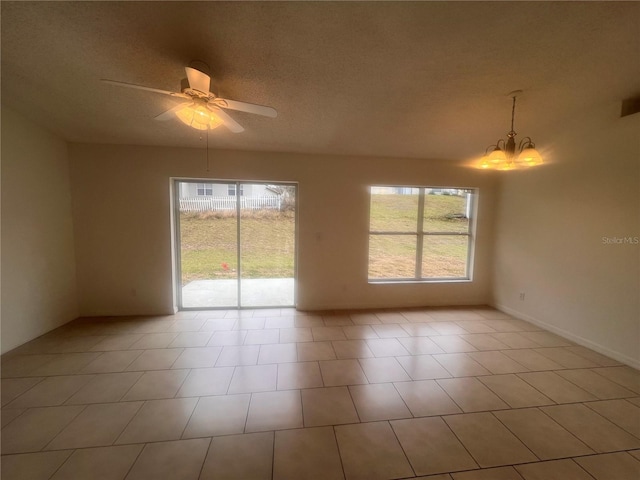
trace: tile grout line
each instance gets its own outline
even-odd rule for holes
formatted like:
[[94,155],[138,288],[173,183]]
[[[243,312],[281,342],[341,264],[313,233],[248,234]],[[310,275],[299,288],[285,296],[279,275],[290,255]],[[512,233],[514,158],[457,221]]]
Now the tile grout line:
[[[526,380],[526,378],[522,378],[520,374],[533,373],[550,373],[554,374],[556,372],[552,370],[550,371],[523,372],[518,373],[514,374],[523,381],[532,387],[551,400],[557,405],[570,404],[581,403],[584,401],[576,401],[559,403],[548,395]],[[560,376],[556,374],[560,379],[565,380],[573,385],[578,389],[583,391],[589,395],[593,395],[585,390]],[[594,400],[587,400],[590,401],[598,401],[599,399],[594,396]]]
[[133,401],[131,400],[123,400],[126,396],[135,386],[141,379],[147,371],[127,372],[123,372],[125,371],[121,372],[115,372],[118,373],[138,373],[139,375],[136,379],[131,385],[116,402],[102,402],[105,403],[121,403],[124,401]]
[[621,401],[625,402],[630,405],[635,406],[632,402],[629,402],[627,398],[620,398],[616,399],[612,399],[600,400],[585,402],[581,403],[595,413],[599,415],[608,421],[640,440],[640,437],[639,437],[622,426],[610,419],[606,417],[598,411],[593,409],[589,404],[605,401]]
[[344,463],[342,457],[342,455],[337,437],[336,426],[331,424],[331,428],[333,433],[333,437],[336,448],[340,462],[340,464],[343,476],[343,480],[347,478],[345,470]]
[[574,458],[569,459],[575,464],[576,464],[578,468],[579,468],[592,478],[594,478],[594,480],[597,480],[592,474],[588,471],[579,463]]
[[[558,375],[563,379],[573,384],[577,387],[581,389],[594,396],[598,400],[602,401],[606,400],[610,400],[618,398],[630,398],[636,395],[622,397],[604,398],[599,397],[597,394],[592,391],[590,391],[586,388],[577,384],[570,379],[562,375]],[[582,369],[567,369],[570,370],[588,370],[605,379],[605,380],[615,384],[624,389],[632,393],[636,393],[629,389],[608,379],[603,376],[598,374],[597,372],[593,372],[594,367],[589,367]]]
[[415,469],[404,448],[398,437],[397,433],[393,427],[393,426],[390,420],[389,420],[384,421],[388,424],[404,456],[404,457],[412,471],[414,477],[418,475],[417,474]]
[[501,421],[501,420],[493,411],[488,413],[514,437],[514,438],[520,442],[538,461],[543,461],[526,443],[526,442],[519,437],[515,432],[510,429],[508,425]]
[[62,468],[66,463],[70,461],[71,457],[75,454],[76,450],[71,450],[69,455],[67,457],[55,470],[55,471],[51,473],[51,475],[47,477],[47,480],[48,480],[54,477],[58,471],[62,469]]
[[[572,431],[565,427],[556,420],[543,409],[544,408],[537,407],[538,410],[542,412],[545,416],[565,430],[569,432],[574,438],[580,442],[585,445],[596,454],[606,453],[604,452],[599,452],[585,441],[581,439]],[[571,403],[570,405],[585,405],[581,402]],[[556,406],[562,406],[560,405],[556,405],[554,406],[548,406],[545,408],[552,408]],[[592,408],[588,410],[593,411]],[[591,453],[587,455],[592,455]]]
[[[132,401],[128,403],[131,403],[140,402],[141,404],[136,410],[133,414],[129,420],[116,437],[112,443],[111,446],[117,446],[117,443],[120,438],[128,427],[133,421],[134,419],[138,414],[144,407],[148,402],[147,400],[141,400],[143,401],[137,400],[139,401]],[[121,403],[123,402],[119,402],[117,403]],[[87,447],[85,448],[89,448],[91,447]]]
[[[446,379],[434,379],[433,381],[452,402],[459,409],[461,413],[457,413],[445,415],[441,415],[441,417],[451,415],[462,414],[475,413],[479,413],[483,411],[465,411],[460,404],[459,405],[456,401],[438,381],[439,380],[449,380],[445,378]],[[491,411],[489,410],[483,410],[486,411]]]
[[[36,452],[45,452],[49,450],[45,450],[62,432],[88,408],[88,405],[84,405],[80,411],[67,423],[52,437],[50,441],[49,441],[41,448]],[[39,407],[42,408],[48,408],[46,407]]]
[[400,382],[391,382],[389,383],[393,386],[394,390],[401,400],[405,406],[405,407],[410,414],[411,414],[411,418],[418,418],[420,417],[416,417],[414,413],[406,402],[404,398],[401,394],[397,388],[396,383],[402,383]]
[[[204,466],[206,462],[209,452],[212,447],[213,441],[213,437],[209,437],[209,442],[201,465],[198,473],[198,477],[196,478],[200,479],[202,477],[202,473],[204,469]],[[124,479],[125,480],[126,480],[126,475]]]
[[[31,390],[44,381],[49,377],[43,377],[39,379],[39,380],[26,390],[15,397],[5,404],[0,407],[0,410],[6,409],[8,410],[13,409],[9,407],[14,401],[26,394]],[[17,377],[18,379],[23,378],[34,378],[32,377]],[[77,392],[75,392],[70,395],[72,396]]]
[[[479,378],[478,380],[487,388],[499,398],[512,409],[532,408],[541,406],[542,405],[532,405],[516,407],[512,406],[508,401],[500,396],[500,394],[489,385],[484,382]],[[533,386],[529,384],[524,380],[518,377],[516,373],[504,375],[513,375],[528,386],[530,387],[552,402],[552,404],[543,404],[543,406],[558,405],[555,401]],[[504,374],[500,374],[499,377]],[[483,377],[488,377],[486,376],[480,376]]]
[[28,407],[27,409],[25,409],[17,416],[10,421],[3,427],[1,428],[3,429],[7,427],[13,423],[15,421],[26,413],[29,409]]
[[349,386],[345,386],[346,389],[352,404],[355,412],[358,419],[358,424],[359,424],[363,423],[361,419],[355,402],[354,402],[352,394],[350,389]]
[[[193,407],[189,416],[189,417],[185,423],[183,428],[177,440],[184,440],[184,435],[189,424],[200,402],[203,397],[196,397],[198,398]],[[180,398],[176,399],[175,397],[171,399],[174,400],[182,400],[182,398]]]
[[272,434],[272,442],[271,471],[271,479],[273,480],[275,471],[275,457],[276,437],[276,432],[275,430],[271,432]]
[[142,443],[141,446],[140,450],[131,464],[127,470],[126,474],[122,477],[123,479],[124,480],[131,472],[135,465],[142,455],[142,454],[146,448],[147,444],[148,443]]
[[[589,402],[581,402],[580,404],[584,406],[589,410],[605,421],[609,423],[623,431],[627,433],[636,439],[640,440],[636,435],[628,431],[614,422],[610,420],[603,415],[596,411],[592,408],[587,405],[587,403],[595,403],[595,401]],[[626,400],[622,398],[620,399],[610,399],[613,400]],[[608,401],[606,400],[595,400],[597,401]],[[640,443],[638,447],[640,449]]]
[[252,392],[248,394],[250,395],[249,402],[247,409],[247,414],[246,412],[245,420],[242,432],[242,434],[255,433],[257,432],[247,432],[247,427],[249,415],[251,410],[251,406],[253,402],[254,398],[253,400],[254,393]]
[[[445,416],[440,416],[438,417],[459,443],[478,467],[480,469],[484,468],[480,464],[478,459],[473,455],[466,445],[462,441],[456,433],[446,421]],[[477,470],[476,468],[472,470]]]

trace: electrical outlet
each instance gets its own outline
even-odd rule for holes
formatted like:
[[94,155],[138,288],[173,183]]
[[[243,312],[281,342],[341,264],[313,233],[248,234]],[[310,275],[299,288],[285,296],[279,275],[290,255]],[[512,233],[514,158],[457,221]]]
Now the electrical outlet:
[[525,292],[520,292],[520,293],[519,297],[520,301],[524,301],[525,299]]

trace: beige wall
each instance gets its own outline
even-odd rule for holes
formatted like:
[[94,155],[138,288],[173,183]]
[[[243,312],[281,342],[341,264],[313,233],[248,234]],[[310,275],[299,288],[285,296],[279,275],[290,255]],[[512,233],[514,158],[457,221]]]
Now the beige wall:
[[[170,200],[170,177],[299,182],[298,308],[307,309],[473,304],[485,304],[490,300],[491,278],[493,215],[495,208],[495,187],[492,175],[435,161],[219,151],[211,150],[212,172],[206,173],[205,151],[200,149],[70,144],[72,190],[81,315],[93,315],[170,313],[174,307],[172,275]],[[371,184],[393,184],[480,187],[479,217],[474,281],[470,283],[369,285],[367,281],[369,197],[367,187]]]
[[67,147],[66,143],[10,110],[2,106],[1,189],[2,194],[1,269],[1,308],[2,332],[1,351],[5,352],[77,317],[76,279]]
[[[496,228],[495,279],[495,304],[502,309],[538,323],[569,338],[633,365],[640,366],[640,244],[604,244],[603,238],[640,237],[640,115],[619,119],[619,104],[610,104],[577,119],[551,139],[548,156],[554,162],[538,169],[524,172],[513,172],[503,177]],[[519,301],[519,292],[525,292],[525,301]]]
[[[607,105],[546,141],[550,163],[539,169],[501,176],[500,189],[496,184],[496,175],[437,161],[221,151],[211,151],[212,169],[207,173],[204,150],[194,149],[76,144],[68,145],[7,109],[2,111],[2,351],[6,351],[75,317],[78,312],[83,315],[114,315],[168,313],[174,310],[170,183],[171,177],[258,181],[290,181],[299,183],[299,212],[298,307],[304,309],[480,304],[492,302],[498,307],[631,364],[640,365],[640,245],[602,243],[604,238],[640,237],[640,116],[617,119],[618,105]],[[469,283],[368,285],[367,278],[368,186],[372,184],[479,187],[480,195],[474,281]]]

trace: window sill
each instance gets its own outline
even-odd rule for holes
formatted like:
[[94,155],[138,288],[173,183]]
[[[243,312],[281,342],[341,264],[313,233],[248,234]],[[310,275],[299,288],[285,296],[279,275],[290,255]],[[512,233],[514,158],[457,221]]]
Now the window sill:
[[368,284],[372,285],[387,284],[428,284],[459,283],[472,283],[472,279],[468,278],[459,278],[454,279],[405,279],[379,279],[381,280],[373,279],[368,279]]

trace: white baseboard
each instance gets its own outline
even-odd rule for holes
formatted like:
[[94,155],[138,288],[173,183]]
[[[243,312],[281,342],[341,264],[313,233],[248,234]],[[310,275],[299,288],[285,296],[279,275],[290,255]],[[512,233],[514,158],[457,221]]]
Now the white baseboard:
[[459,303],[445,302],[441,303],[431,302],[427,304],[421,303],[415,305],[403,303],[401,305],[389,304],[383,304],[379,305],[368,303],[328,304],[299,304],[295,307],[301,311],[337,311],[360,310],[377,310],[400,309],[413,309],[447,307],[452,307],[456,308],[489,306],[486,301],[479,301],[468,303]]
[[504,305],[496,304],[493,307],[508,314],[536,325],[552,332],[564,338],[602,354],[636,369],[640,369],[640,360],[631,357],[603,346],[590,340],[530,316]]

